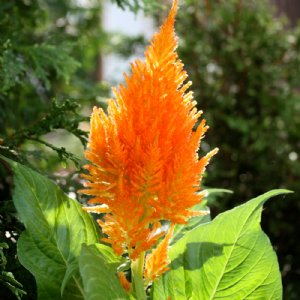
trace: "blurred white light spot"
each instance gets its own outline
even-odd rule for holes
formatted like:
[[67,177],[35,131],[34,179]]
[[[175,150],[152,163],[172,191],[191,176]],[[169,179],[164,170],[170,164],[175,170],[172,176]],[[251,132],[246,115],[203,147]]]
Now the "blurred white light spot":
[[67,21],[63,18],[60,18],[56,20],[56,25],[57,27],[61,27],[65,26],[66,22]]
[[230,93],[235,94],[239,91],[239,87],[237,85],[233,84],[231,85],[230,85],[229,89]]
[[293,35],[288,35],[287,37],[287,41],[291,44],[295,44],[296,40],[296,37]]
[[69,192],[68,195],[70,198],[76,200],[76,193],[74,192]]
[[292,161],[294,161],[298,159],[298,154],[296,152],[293,152],[289,153],[289,159]]
[[218,65],[215,63],[210,63],[208,64],[207,64],[206,68],[208,73],[214,74],[212,73],[214,73],[218,75],[222,75],[223,73],[222,68]]
[[217,65],[213,63],[209,63],[206,68],[208,69],[206,70],[210,73],[213,73],[217,71]]

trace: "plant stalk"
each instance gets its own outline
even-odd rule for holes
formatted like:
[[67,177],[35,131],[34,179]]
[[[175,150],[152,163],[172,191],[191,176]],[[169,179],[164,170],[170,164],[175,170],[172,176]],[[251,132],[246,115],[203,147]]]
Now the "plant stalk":
[[142,252],[137,260],[133,261],[132,264],[131,269],[132,267],[132,278],[134,289],[137,299],[138,300],[146,300],[146,292],[145,292],[143,276],[144,262],[145,253],[143,252]]

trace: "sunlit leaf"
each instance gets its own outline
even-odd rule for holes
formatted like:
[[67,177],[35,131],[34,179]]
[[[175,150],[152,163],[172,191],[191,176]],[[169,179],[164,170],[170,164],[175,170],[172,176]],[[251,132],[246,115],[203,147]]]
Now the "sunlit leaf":
[[35,276],[38,290],[38,299],[44,300],[51,299],[84,299],[82,285],[78,269],[78,257],[80,253],[82,243],[92,244],[97,242],[99,238],[93,221],[89,215],[82,211],[80,204],[66,196],[51,180],[28,168],[15,162],[10,162],[15,175],[14,181],[15,185],[13,199],[19,216],[27,229],[22,234],[18,241],[18,257],[21,263]]
[[122,262],[122,258],[114,254],[113,250],[109,247],[104,245],[99,244],[97,245],[83,245],[79,261],[80,267],[80,273],[82,277],[84,285],[84,289],[86,300],[97,300],[101,299],[118,300],[124,300],[129,299],[129,297],[124,290],[119,281],[117,275],[117,268]]
[[263,202],[271,197],[290,192],[286,190],[274,190],[249,201],[245,204],[219,215],[211,222],[199,226],[189,232],[170,249],[171,265],[171,270],[154,283],[153,290],[153,299],[166,299],[170,296],[172,300],[191,299],[197,300],[216,299],[282,299],[282,287],[277,257],[266,234],[261,230],[260,223]]

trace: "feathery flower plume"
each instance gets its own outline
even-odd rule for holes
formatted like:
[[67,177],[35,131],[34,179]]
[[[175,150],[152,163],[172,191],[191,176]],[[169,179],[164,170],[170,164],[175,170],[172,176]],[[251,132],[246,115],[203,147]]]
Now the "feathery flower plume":
[[[209,159],[217,152],[217,148],[200,159],[197,153],[201,139],[208,128],[203,119],[194,132],[193,130],[202,112],[197,110],[192,92],[186,92],[192,82],[183,83],[188,76],[175,50],[177,45],[174,29],[174,24],[178,1],[174,1],[172,8],[160,31],[154,35],[149,46],[145,52],[145,61],[137,60],[131,65],[131,75],[124,75],[126,83],[113,90],[116,99],[108,99],[108,111],[107,115],[101,108],[94,108],[91,118],[91,126],[89,148],[84,154],[91,164],[85,166],[89,173],[81,176],[87,180],[83,192],[94,197],[87,203],[100,205],[85,208],[88,212],[106,213],[104,217],[98,221],[107,237],[103,240],[111,245],[116,254],[121,255],[126,252],[131,260],[136,260],[140,254],[152,248],[165,233],[162,230],[160,220],[167,220],[172,224],[184,224],[191,217],[197,215],[191,208],[200,202],[204,194],[198,191],[202,175]],[[166,269],[167,259],[164,255],[164,266],[159,267],[154,253],[147,261],[148,266],[152,266],[147,276],[152,279]],[[166,248],[171,235],[169,232],[156,252],[164,253],[162,247]]]

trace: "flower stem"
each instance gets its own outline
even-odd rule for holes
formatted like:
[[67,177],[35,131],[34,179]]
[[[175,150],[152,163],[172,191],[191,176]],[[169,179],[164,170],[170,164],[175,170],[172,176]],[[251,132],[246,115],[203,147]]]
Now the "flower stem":
[[139,258],[132,262],[132,279],[135,293],[138,300],[146,300],[146,295],[144,287],[143,273],[144,263],[144,258],[145,254],[146,253],[142,252],[139,257]]

